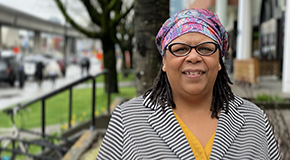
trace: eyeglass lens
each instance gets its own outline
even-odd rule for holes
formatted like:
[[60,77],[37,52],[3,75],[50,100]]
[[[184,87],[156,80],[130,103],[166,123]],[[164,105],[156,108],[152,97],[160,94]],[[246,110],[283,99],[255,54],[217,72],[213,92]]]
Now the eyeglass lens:
[[[186,44],[178,43],[170,45],[172,53],[178,56],[180,56],[185,55],[189,53],[191,49],[191,46]],[[198,53],[202,55],[209,55],[216,51],[216,45],[213,43],[204,43],[200,44],[195,47],[192,48],[195,48]]]

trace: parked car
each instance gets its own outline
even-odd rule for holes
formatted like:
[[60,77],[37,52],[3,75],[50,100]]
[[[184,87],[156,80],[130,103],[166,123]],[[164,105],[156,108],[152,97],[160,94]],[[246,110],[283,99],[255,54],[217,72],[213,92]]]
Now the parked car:
[[3,82],[7,82],[11,85],[9,86],[13,86],[15,85],[15,81],[19,80],[19,86],[22,87],[24,86],[24,82],[25,82],[23,71],[23,67],[19,60],[17,59],[15,54],[11,51],[6,51],[0,50],[0,81]]
[[14,84],[16,80],[16,72],[13,68],[12,64],[8,61],[5,59],[0,59],[0,81],[5,82],[7,82],[11,85],[9,86],[14,86]]

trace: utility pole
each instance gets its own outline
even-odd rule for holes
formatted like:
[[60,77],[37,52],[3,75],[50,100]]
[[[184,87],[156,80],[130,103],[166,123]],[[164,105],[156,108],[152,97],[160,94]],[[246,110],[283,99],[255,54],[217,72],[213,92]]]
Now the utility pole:
[[2,56],[2,25],[0,23],[0,60]]
[[[64,39],[63,48],[64,61],[66,64],[67,60],[67,44],[68,46],[67,42],[68,40],[67,33],[67,20],[65,17],[64,32],[64,37],[63,35]],[[64,7],[66,11],[67,13],[68,3],[67,1],[69,0],[65,0],[65,1]]]

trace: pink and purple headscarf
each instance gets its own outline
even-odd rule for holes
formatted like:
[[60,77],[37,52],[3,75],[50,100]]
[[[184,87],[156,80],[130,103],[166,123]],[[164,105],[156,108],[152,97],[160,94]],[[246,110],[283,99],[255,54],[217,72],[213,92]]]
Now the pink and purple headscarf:
[[180,36],[187,33],[194,32],[200,33],[212,39],[218,43],[220,47],[220,55],[223,56],[225,55],[228,45],[228,35],[225,29],[220,22],[218,16],[214,12],[204,9],[186,9],[179,12],[172,16],[163,24],[156,37],[156,44],[159,51],[162,56],[164,55],[164,49],[171,41]]

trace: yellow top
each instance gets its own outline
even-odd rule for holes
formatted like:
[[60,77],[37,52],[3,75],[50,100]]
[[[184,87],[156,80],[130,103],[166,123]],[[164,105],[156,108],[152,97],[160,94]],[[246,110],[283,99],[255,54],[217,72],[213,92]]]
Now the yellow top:
[[198,140],[193,134],[187,127],[174,111],[173,111],[178,122],[181,128],[184,133],[187,140],[196,159],[197,160],[209,160],[213,143],[215,135],[215,131],[214,133],[209,140],[204,148],[203,148],[201,144]]

